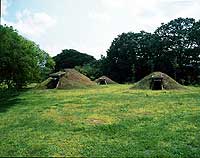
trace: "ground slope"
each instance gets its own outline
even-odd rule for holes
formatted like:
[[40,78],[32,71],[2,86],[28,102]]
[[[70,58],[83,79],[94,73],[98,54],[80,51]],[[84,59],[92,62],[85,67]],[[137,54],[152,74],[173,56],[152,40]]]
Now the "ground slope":
[[108,86],[100,86],[88,89],[58,90],[38,90],[23,92],[15,94],[10,93],[1,93],[0,102],[0,156],[9,156],[13,157],[20,156],[28,157],[33,156],[69,156],[73,157],[77,156],[88,157],[106,156],[107,157],[156,157],[200,157],[200,88],[189,88],[190,90],[171,91],[129,90],[129,85],[112,85]]

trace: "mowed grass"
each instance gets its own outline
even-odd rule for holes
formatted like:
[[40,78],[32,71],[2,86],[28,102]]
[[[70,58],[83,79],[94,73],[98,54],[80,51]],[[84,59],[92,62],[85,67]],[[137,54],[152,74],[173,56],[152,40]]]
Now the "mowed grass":
[[111,86],[102,86],[86,89],[62,90],[30,90],[18,93],[1,93],[0,104],[0,156],[96,156],[112,156],[155,157],[200,157],[200,88],[189,88],[189,90],[169,91],[129,90],[130,85],[113,85]]

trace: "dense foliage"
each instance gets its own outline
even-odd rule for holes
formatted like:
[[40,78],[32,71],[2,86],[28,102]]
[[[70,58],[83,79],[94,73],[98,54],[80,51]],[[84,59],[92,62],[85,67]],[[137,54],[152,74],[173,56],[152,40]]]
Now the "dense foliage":
[[81,53],[75,50],[71,49],[66,49],[62,51],[63,52],[59,54],[53,58],[55,61],[56,65],[55,67],[56,71],[66,68],[74,68],[76,66],[84,66],[82,65],[87,64],[96,60],[94,57],[83,53]]
[[0,25],[0,84],[2,84],[6,85],[10,87],[20,88],[28,83],[40,80],[54,68],[54,62],[47,53],[40,49],[38,45],[37,45],[33,42],[25,38],[18,34],[18,32],[11,27],[5,26]]
[[0,64],[0,83],[3,83],[9,86],[20,87],[28,83],[41,78],[45,78],[52,70],[54,66],[54,60],[55,62],[55,72],[67,68],[74,68],[92,79],[95,79],[103,75],[105,75],[120,83],[137,81],[154,71],[160,71],[167,74],[179,82],[185,84],[194,84],[199,83],[200,79],[200,21],[195,22],[195,19],[189,18],[177,18],[165,24],[164,23],[156,29],[154,33],[150,33],[143,31],[136,33],[133,32],[123,33],[114,39],[110,47],[107,51],[107,57],[102,56],[100,60],[96,60],[93,56],[82,53],[72,49],[66,49],[56,56],[52,60],[47,53],[43,51],[33,42],[26,39],[18,34],[12,27],[1,26]]
[[188,18],[179,18],[174,20],[173,20],[166,24],[162,24],[153,34],[142,31],[139,33],[130,32],[126,33],[123,33],[114,39],[110,47],[107,52],[106,74],[113,79],[121,83],[126,82],[133,81],[137,81],[151,72],[156,71],[161,71],[171,76],[180,82],[189,83],[197,83],[200,73],[200,21],[196,22],[194,19]]

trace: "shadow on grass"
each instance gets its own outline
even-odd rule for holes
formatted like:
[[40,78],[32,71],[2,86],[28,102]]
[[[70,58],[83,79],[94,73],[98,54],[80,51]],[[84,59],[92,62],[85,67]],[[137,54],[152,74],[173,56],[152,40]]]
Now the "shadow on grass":
[[19,95],[28,90],[15,91],[17,90],[0,90],[0,113],[5,112],[10,108],[16,105],[17,105],[17,102],[18,104],[21,100],[22,99],[18,98]]

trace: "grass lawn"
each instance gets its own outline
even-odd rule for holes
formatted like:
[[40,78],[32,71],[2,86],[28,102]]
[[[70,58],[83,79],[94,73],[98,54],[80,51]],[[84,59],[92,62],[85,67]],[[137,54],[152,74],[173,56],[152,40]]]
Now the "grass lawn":
[[18,93],[1,92],[0,103],[0,156],[95,156],[110,156],[159,157],[200,157],[200,88],[194,88],[190,87],[189,90],[173,91],[129,90],[130,85],[114,85],[110,86],[103,86],[86,89],[62,90],[30,90]]

